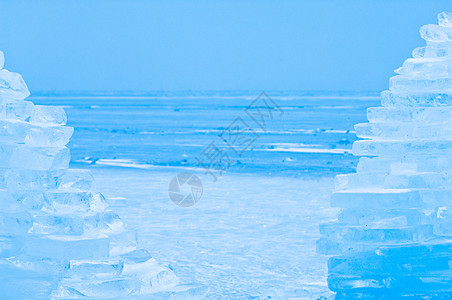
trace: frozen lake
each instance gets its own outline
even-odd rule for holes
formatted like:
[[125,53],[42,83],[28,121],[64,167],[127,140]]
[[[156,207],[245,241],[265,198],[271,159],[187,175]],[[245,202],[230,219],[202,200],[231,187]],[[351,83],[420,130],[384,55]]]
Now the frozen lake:
[[157,93],[134,97],[120,96],[105,96],[101,97],[64,95],[50,97],[46,95],[30,97],[32,101],[38,104],[63,105],[68,115],[68,125],[76,127],[74,135],[68,146],[71,150],[73,161],[100,164],[119,164],[106,159],[128,160],[122,164],[143,164],[157,166],[183,166],[188,167],[197,165],[196,157],[213,141],[218,144],[222,141],[217,136],[238,117],[243,118],[260,137],[239,157],[231,155],[232,164],[229,170],[253,173],[279,173],[283,175],[328,175],[353,171],[358,160],[350,154],[351,145],[356,139],[353,130],[353,124],[366,121],[365,113],[366,107],[378,105],[379,99],[374,95],[359,94],[345,95],[269,92],[268,94],[284,113],[281,117],[268,120],[265,133],[247,117],[244,110],[261,92],[187,93],[180,93]]
[[[244,93],[157,93],[132,97],[118,96],[38,95],[30,99],[37,104],[64,105],[68,116],[68,125],[76,127],[70,146],[74,166],[92,169],[100,190],[129,227],[138,230],[140,243],[147,247],[158,261],[170,265],[183,283],[201,283],[209,288],[207,299],[311,299],[329,295],[326,285],[326,258],[315,254],[315,240],[319,237],[318,224],[335,217],[335,210],[329,208],[328,202],[335,174],[353,172],[358,160],[349,153],[354,140],[353,125],[365,121],[365,107],[379,105],[377,96],[363,94],[345,95],[290,93],[267,93],[284,111],[282,118],[269,121],[267,133],[260,131],[257,141],[239,157],[234,157],[235,161],[220,180],[215,182],[201,170],[196,169],[196,158],[212,141],[219,142],[218,135],[238,116],[243,116],[243,111],[259,93],[248,92]],[[201,200],[191,208],[179,208],[168,198],[168,183],[176,174],[187,171],[196,173],[202,181],[204,190]]]

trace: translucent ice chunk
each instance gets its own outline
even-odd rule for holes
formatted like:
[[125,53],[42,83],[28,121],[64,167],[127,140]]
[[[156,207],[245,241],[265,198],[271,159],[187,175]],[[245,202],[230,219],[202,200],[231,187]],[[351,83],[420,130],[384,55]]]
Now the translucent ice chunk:
[[[443,188],[448,189],[452,188],[451,177],[437,172],[416,172],[414,169],[404,174],[371,173],[358,173],[339,175],[335,177],[335,186],[336,190],[356,189],[363,188],[369,189],[374,188],[404,189],[407,188]],[[406,172],[408,167],[405,166],[402,170]]]
[[87,231],[94,231],[98,232],[99,230],[103,232],[116,233],[124,231],[124,225],[119,216],[115,213],[111,211],[106,211],[101,213],[97,213],[94,215],[89,215],[85,217],[84,222]]
[[40,191],[60,189],[86,191],[95,191],[95,185],[94,180],[90,171],[81,169],[51,170],[47,171],[39,170],[22,170],[0,169],[0,188],[7,189],[13,191],[28,191],[35,190]]
[[423,56],[427,58],[430,57],[430,58],[439,57],[446,57],[450,58],[452,55],[452,42],[434,41],[427,41],[427,46],[425,47],[425,51]]
[[1,187],[13,191],[22,190],[22,191],[37,190],[42,191],[40,190],[54,189],[58,188],[57,182],[57,178],[63,174],[63,171],[52,171],[30,170],[19,170],[3,169],[1,171],[0,169]]
[[15,211],[34,210],[38,210],[42,208],[44,204],[44,198],[41,192],[27,192],[19,191],[11,193],[10,191],[0,190],[0,196],[2,200],[0,203],[0,211]]
[[31,230],[32,234],[49,235],[84,235],[84,230],[83,220],[80,216],[70,215],[53,215],[38,213],[33,218],[33,226]]
[[43,300],[48,298],[52,290],[56,288],[58,284],[58,278],[61,276],[62,270],[56,262],[46,259],[32,259],[29,257],[15,254],[18,256],[0,259],[0,292],[2,299],[36,299]]
[[36,124],[47,125],[65,125],[67,121],[67,117],[62,107],[55,106],[35,105],[30,118],[30,123]]
[[401,175],[394,174],[388,175],[385,180],[383,186],[386,188],[419,188],[428,189],[435,188],[452,189],[452,184],[450,176],[446,176],[442,174],[434,172],[423,172],[425,173],[399,174]]
[[8,258],[18,253],[18,251],[17,253],[18,248],[14,243],[14,242],[11,236],[1,236],[0,234],[0,258]]
[[65,126],[42,127],[34,126],[27,122],[19,121],[0,120],[0,142],[9,143],[24,143],[30,146],[36,146],[59,147],[64,146],[68,143],[74,128]]
[[64,269],[56,262],[48,259],[35,259],[28,257],[20,255],[16,255],[16,256],[5,258],[0,259],[0,277],[2,281],[6,278],[40,278],[60,276]]
[[27,299],[44,300],[49,299],[49,295],[51,294],[52,290],[56,288],[58,284],[57,276],[52,277],[48,276],[46,277],[37,278],[17,277],[6,278],[0,281],[0,291],[3,299]]
[[421,155],[425,153],[432,155],[437,155],[441,154],[446,155],[452,155],[452,141],[442,140],[399,140],[401,141],[393,140],[359,140],[354,143],[352,151],[355,156],[380,156],[395,157],[408,154],[417,155]]
[[64,171],[62,175],[58,176],[57,183],[57,188],[64,189],[76,189],[84,191],[93,191],[96,189],[94,179],[90,171],[82,169],[69,169]]
[[21,169],[45,170],[58,169],[65,169],[68,167],[70,159],[70,153],[68,148],[64,147],[30,147],[23,145],[8,145],[0,145],[0,164],[7,167]]
[[141,292],[145,294],[147,293],[151,294],[166,289],[173,287],[178,284],[178,279],[172,271],[167,267],[162,266],[157,263],[155,259],[151,258],[144,262],[136,262],[129,260],[125,260],[123,272],[123,275],[127,276],[134,277],[141,283]]
[[161,298],[150,296],[151,295],[173,287],[178,283],[178,279],[169,268],[161,266],[153,259],[149,255],[143,256],[143,251],[139,250],[122,256],[123,262],[117,262],[109,260],[104,262],[83,261],[70,264],[70,269],[74,268],[74,273],[68,273],[74,276],[62,280],[58,288],[58,292],[54,295],[55,299],[67,298],[74,299],[85,297],[100,299],[109,299],[128,298],[135,295],[149,295],[142,298]]
[[4,54],[1,50],[0,52],[0,69],[3,69],[4,65],[5,57],[4,59]]
[[[389,289],[391,290],[375,291],[365,291],[361,290],[358,292],[354,290],[350,291],[341,291],[337,292],[334,299],[337,300],[362,299],[376,299],[387,300],[408,298],[413,296],[412,292],[400,289]],[[451,292],[422,291],[424,292],[417,292],[415,297],[420,297],[417,299],[447,299]],[[386,279],[391,281],[391,278]]]
[[446,77],[439,77],[433,78],[421,76],[401,75],[397,75],[390,78],[389,85],[391,91],[402,92],[406,93],[417,92],[425,92],[448,93],[452,93],[452,78]]
[[68,142],[73,133],[74,129],[72,127],[64,126],[57,126],[53,127],[34,127],[30,128],[24,140],[26,145],[35,146],[45,146],[58,147],[65,146]]
[[108,258],[109,252],[109,238],[101,238],[70,236],[38,236],[30,235],[28,236],[17,236],[13,238],[15,242],[22,249],[24,254],[35,257],[42,258],[47,258],[59,260],[73,260],[104,259]]
[[338,221],[345,224],[365,226],[369,226],[372,228],[391,228],[388,226],[418,226],[427,224],[431,221],[431,217],[424,214],[423,212],[413,209],[398,210],[390,209],[382,211],[381,210],[365,209],[343,209],[338,216]]
[[402,67],[401,67],[394,71],[399,74],[403,74],[418,73],[415,75],[420,75],[426,77],[430,77],[447,76],[452,75],[449,73],[451,61],[443,58],[408,58],[404,63]]
[[440,12],[442,13],[438,14],[438,23],[440,26],[447,27],[452,27],[452,13],[446,12]]
[[424,57],[426,49],[426,47],[419,47],[415,48],[412,52],[413,59],[414,58],[419,58]]
[[440,236],[445,236],[452,237],[452,221],[448,220],[444,220],[442,219],[440,220],[436,220],[436,221],[434,225],[434,233]]
[[136,250],[120,255],[126,262],[131,263],[135,263],[133,264],[139,263],[143,263],[151,259],[152,257],[150,253],[145,249],[138,249],[140,250]]
[[30,214],[26,212],[0,212],[0,235],[19,235],[24,234],[28,232],[32,225],[32,220]]
[[417,106],[452,106],[452,94],[444,93],[425,92],[425,93],[408,92],[398,93],[400,92],[383,91],[381,94],[381,102],[383,106],[406,106],[410,107]]
[[165,268],[161,267],[161,269],[157,271],[151,273],[147,267],[148,262],[143,266],[143,270],[147,271],[146,275],[141,277],[145,284],[142,288],[144,293],[152,293],[167,290],[172,288],[176,286],[179,282],[178,277],[174,274],[172,270],[166,267]]
[[339,243],[338,241],[330,239],[327,239],[322,237],[316,241],[316,251],[318,254],[329,255],[339,255],[343,254],[344,250],[343,247],[343,243]]
[[414,122],[426,124],[446,124],[452,120],[452,107],[446,107],[377,107],[371,107],[367,109],[367,117],[371,123],[394,123],[399,125],[399,122]]
[[[333,275],[329,276],[328,281],[329,288],[333,291],[341,291],[354,290],[361,293],[367,290],[379,290],[386,295],[390,291],[394,292],[397,291],[400,293],[406,292],[408,296],[413,293],[424,293],[428,291],[437,292],[452,292],[452,275],[450,270],[442,272],[427,272],[419,274],[411,274],[408,272],[402,275],[374,275],[368,274],[367,276]],[[401,299],[398,297],[388,299]],[[381,297],[376,298],[381,300]],[[443,298],[435,298],[438,299],[445,299]]]
[[389,207],[392,209],[426,209],[430,207],[440,206],[444,206],[448,204],[452,195],[452,190],[432,189],[414,190],[406,189],[372,189],[370,190],[348,190],[335,192],[331,197],[331,205],[334,207],[346,208],[350,209],[357,208],[367,209],[384,210]]
[[343,174],[335,176],[335,186],[336,190],[354,189],[361,188],[382,188],[384,184],[385,179],[387,175],[386,173],[382,173],[360,174],[355,173],[351,174]]
[[[319,228],[322,235],[326,238],[342,241],[364,243],[368,242],[377,243],[402,243],[422,241],[434,237],[433,230],[433,226],[430,224],[413,227],[403,226],[403,223],[397,222],[395,228],[369,228],[369,226],[353,226],[345,224],[321,224]],[[395,221],[402,220],[400,218]]]
[[403,161],[397,162],[391,162],[390,165],[391,174],[400,176],[402,175],[409,176],[407,175],[417,174],[418,167],[419,167],[417,163],[411,162],[401,162]]
[[382,242],[356,242],[344,241],[333,239],[325,238],[323,237],[317,240],[316,246],[317,250],[316,248],[317,253],[327,255],[335,255],[350,254],[354,254],[365,251],[373,251],[384,245],[389,246],[394,245],[394,242],[389,242],[389,244],[382,244]]
[[393,140],[398,139],[402,140],[425,139],[444,139],[452,136],[452,122],[448,123],[436,125],[412,123],[390,123],[378,124],[364,123],[356,124],[355,127],[356,135],[361,138],[372,139],[374,140],[383,139]]
[[9,71],[4,69],[0,69],[0,98],[1,102],[13,102],[17,100],[22,100],[29,96],[30,94],[26,85],[21,76],[21,75]]
[[91,211],[97,211],[95,212],[103,211],[107,206],[105,199],[100,193],[92,192],[80,192],[60,190],[56,190],[52,191],[44,192],[46,205],[46,210],[52,211],[60,214],[81,213],[85,213]]
[[28,101],[17,101],[19,102],[7,103],[0,103],[0,119],[5,120],[17,120],[24,121],[28,120],[31,115],[31,113],[33,109],[34,104]]
[[113,257],[128,253],[137,249],[137,233],[132,230],[128,230],[118,233],[107,234],[110,240],[110,256]]
[[69,263],[67,276],[74,278],[87,279],[97,279],[117,277],[121,274],[124,266],[124,261],[120,259],[110,259],[106,260],[97,261],[89,260],[74,260]]
[[91,215],[81,216],[72,214],[58,215],[54,215],[39,212],[34,215],[33,224],[31,231],[36,234],[65,235],[84,235],[82,234],[92,235],[120,233],[124,230],[124,226],[118,215],[112,212],[98,213]]
[[364,252],[346,256],[333,257],[328,260],[328,265],[330,274],[341,275],[364,275],[368,274],[393,275],[398,275],[410,273],[441,271],[446,271],[450,269],[447,256],[441,255],[436,255],[432,254],[423,256],[409,255],[398,256],[392,255],[379,255],[374,252]]
[[30,124],[26,122],[16,122],[4,121],[0,120],[0,142],[5,143],[24,143],[27,134],[30,128]]
[[386,189],[380,189],[378,190],[371,190],[367,191],[355,190],[340,191],[335,193],[331,196],[331,206],[334,207],[347,208],[351,209],[355,208],[384,210],[390,207],[394,209],[426,208],[426,205],[422,200],[419,192],[415,191],[399,189],[390,190]]
[[357,166],[357,174],[372,173],[389,173],[390,171],[390,159],[375,158],[361,157]]
[[420,30],[421,37],[427,41],[431,41],[442,42],[451,41],[452,39],[452,28],[448,27],[441,26],[433,24],[429,24],[427,25],[423,25]]
[[434,221],[434,229],[436,234],[443,236],[448,236],[452,237],[452,207],[450,206],[443,206],[438,208],[436,214],[433,219]]
[[57,291],[53,294],[51,299],[124,299],[129,298],[135,292],[139,291],[140,286],[138,281],[134,278],[118,278],[112,277],[107,279],[93,279],[85,280],[77,278],[64,278],[59,284]]
[[426,172],[433,172],[442,174],[444,176],[450,176],[452,172],[452,161],[448,157],[440,156],[420,156],[416,157],[408,156],[402,157],[378,157],[370,158],[364,157],[360,158],[357,168],[358,174],[385,173],[391,173],[396,175],[421,173]]

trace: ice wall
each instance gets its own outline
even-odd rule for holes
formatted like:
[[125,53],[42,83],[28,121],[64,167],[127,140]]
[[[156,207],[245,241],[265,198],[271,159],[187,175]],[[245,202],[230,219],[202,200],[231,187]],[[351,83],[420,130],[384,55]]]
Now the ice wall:
[[452,14],[443,12],[438,15],[439,25],[425,25],[420,30],[422,38],[426,40],[426,46],[414,49],[412,58],[407,59],[390,80],[390,89],[381,93],[381,107],[369,108],[367,112],[369,123],[355,125],[357,136],[364,139],[353,143],[353,155],[362,156],[357,168],[357,173],[337,176],[335,182],[335,191],[332,196],[331,205],[341,209],[337,222],[319,225],[322,237],[317,244],[318,253],[332,255],[328,262],[328,284],[330,289],[336,293],[336,299],[398,299],[404,297],[412,297],[416,299],[449,299],[452,293],[452,66]]
[[66,115],[61,107],[35,105],[24,99],[30,95],[27,86],[20,75],[3,69],[4,57],[0,50],[0,264],[0,299],[124,299],[139,295],[154,294],[171,289],[179,282],[173,272],[167,267],[159,265],[146,250],[138,248],[135,231],[126,230],[118,215],[109,210],[104,197],[96,191],[93,179],[89,171],[69,169],[70,153],[66,146],[73,132],[73,128],[66,126]]

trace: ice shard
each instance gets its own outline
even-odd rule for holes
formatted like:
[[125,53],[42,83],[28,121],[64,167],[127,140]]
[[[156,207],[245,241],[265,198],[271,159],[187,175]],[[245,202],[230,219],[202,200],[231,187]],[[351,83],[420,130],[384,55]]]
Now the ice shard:
[[420,30],[421,36],[427,42],[425,47],[416,48],[413,52],[413,58],[408,58],[390,80],[390,89],[381,93],[381,107],[368,108],[368,123],[356,124],[357,136],[364,139],[353,143],[353,153],[361,157],[356,174],[337,175],[335,182],[336,189],[331,198],[331,205],[341,209],[337,222],[320,225],[321,238],[317,243],[317,252],[333,256],[328,261],[328,286],[336,295],[336,299],[398,299],[402,298],[427,299],[450,299],[452,292],[452,183],[452,14],[443,12],[438,15],[438,25],[425,25]]
[[110,210],[104,197],[96,190],[93,178],[88,170],[68,169],[70,157],[69,149],[65,147],[74,130],[66,125],[66,115],[61,107],[35,105],[24,99],[30,94],[21,75],[3,69],[4,55],[0,52],[0,241],[0,299],[126,299],[137,296],[147,300],[157,293],[167,292],[170,297],[172,289],[178,284],[178,279],[169,267],[158,264],[145,249],[138,248],[135,231],[126,230],[119,216]]

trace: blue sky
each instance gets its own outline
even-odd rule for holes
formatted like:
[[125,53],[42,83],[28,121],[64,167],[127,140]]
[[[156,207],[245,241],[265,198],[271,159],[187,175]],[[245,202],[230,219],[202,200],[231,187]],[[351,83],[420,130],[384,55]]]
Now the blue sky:
[[21,73],[32,91],[53,90],[97,91],[196,90],[285,90],[377,91],[387,88],[388,79],[415,47],[423,44],[418,32],[420,26],[427,23],[436,23],[436,14],[443,10],[452,11],[452,1],[428,0],[318,0],[306,1],[284,0],[215,0],[154,1],[124,0],[44,0],[38,1],[2,0],[0,4],[0,48],[5,52],[7,68]]

